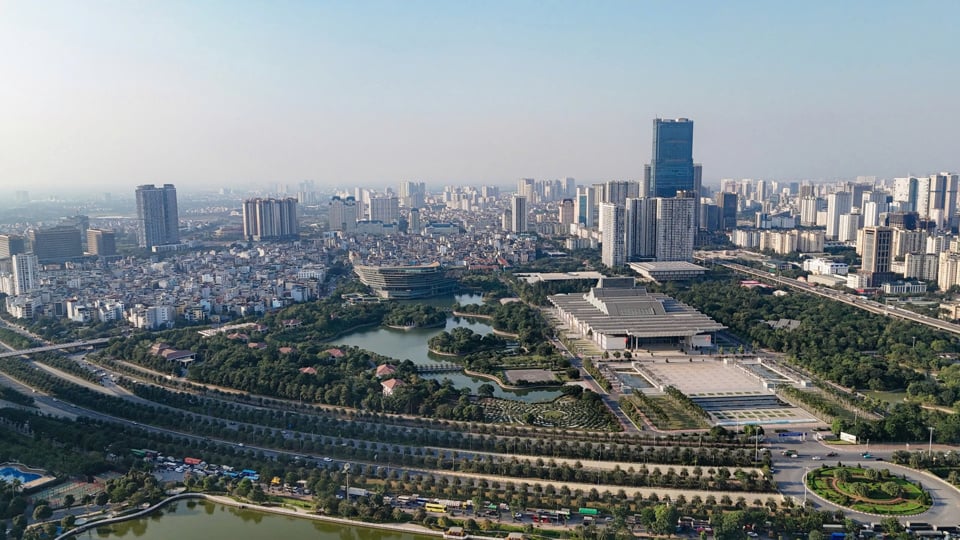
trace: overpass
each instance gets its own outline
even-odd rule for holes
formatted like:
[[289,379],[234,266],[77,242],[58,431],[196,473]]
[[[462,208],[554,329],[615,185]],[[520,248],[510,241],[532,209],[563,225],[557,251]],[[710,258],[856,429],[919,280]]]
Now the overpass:
[[80,347],[100,345],[109,342],[111,338],[99,338],[95,339],[78,341],[62,344],[57,344],[0,353],[0,358],[4,358],[35,353]]
[[710,261],[740,273],[765,281],[789,287],[836,301],[842,302],[869,312],[910,321],[925,325],[935,329],[960,335],[960,325],[918,314],[896,306],[892,306],[865,299],[859,296],[827,287],[813,286],[805,282],[771,273],[766,271],[735,263],[714,261]]

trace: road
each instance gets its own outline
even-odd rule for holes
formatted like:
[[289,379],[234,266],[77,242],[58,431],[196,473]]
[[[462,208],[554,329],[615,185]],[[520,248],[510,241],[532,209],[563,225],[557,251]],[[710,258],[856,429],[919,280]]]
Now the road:
[[[816,469],[824,464],[834,465],[838,462],[876,469],[887,469],[898,475],[904,475],[912,481],[921,483],[933,496],[934,506],[923,514],[900,520],[905,521],[911,519],[939,525],[960,525],[960,515],[957,511],[960,506],[960,490],[930,474],[894,464],[889,461],[896,448],[890,446],[870,447],[869,453],[884,460],[866,459],[861,455],[867,448],[863,445],[830,445],[814,440],[809,432],[807,441],[798,443],[784,442],[770,442],[776,472],[774,478],[781,493],[786,497],[791,497],[800,505],[806,497],[817,509],[833,511],[841,510],[849,517],[861,522],[880,522],[881,517],[841,508],[821,499],[805,488],[803,477],[808,470]],[[785,448],[798,451],[799,458],[782,457],[779,452]],[[827,452],[837,452],[837,457],[826,457]],[[813,456],[820,456],[821,460],[813,460]]]
[[735,263],[717,262],[717,264],[756,278],[782,285],[847,304],[869,312],[919,323],[940,330],[960,335],[960,325],[921,315],[895,306],[891,306],[862,298],[856,295],[840,291],[827,287],[813,286],[801,281],[772,274],[768,272]]

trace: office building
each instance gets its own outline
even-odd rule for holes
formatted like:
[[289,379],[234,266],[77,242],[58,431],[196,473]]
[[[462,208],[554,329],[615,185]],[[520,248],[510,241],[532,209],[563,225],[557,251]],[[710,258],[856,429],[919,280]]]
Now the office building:
[[532,203],[536,201],[536,181],[532,178],[522,178],[518,180],[517,196],[525,197],[527,201]]
[[596,192],[594,188],[589,186],[581,186],[576,188],[576,195],[574,202],[575,222],[580,225],[588,228],[596,226],[596,211],[597,203]]
[[[574,199],[563,199],[559,206],[559,211],[558,220],[562,226],[567,227],[574,223],[575,210],[574,205]],[[568,232],[566,228],[564,232]]]
[[357,222],[359,218],[359,209],[356,200],[352,195],[342,199],[340,196],[333,196],[329,204],[328,213],[329,228],[331,231],[354,232],[357,230]]
[[150,249],[156,246],[175,244],[180,243],[179,232],[179,221],[176,188],[171,184],[164,184],[161,188],[153,185],[141,185],[136,188],[136,201],[138,221],[138,242],[140,247]]
[[625,225],[625,208],[617,204],[605,202],[600,204],[600,210],[605,226],[602,233],[601,260],[603,264],[609,267],[617,267],[626,264],[626,251],[625,244],[626,240]]
[[369,199],[370,221],[379,221],[385,224],[399,223],[399,198],[391,196],[382,196]]
[[738,208],[738,197],[737,193],[723,192],[718,195],[718,204],[720,211],[720,226],[721,230],[731,230],[736,228],[736,223]]
[[512,217],[510,231],[517,233],[523,233],[527,232],[528,228],[527,198],[519,195],[514,195],[511,199],[511,213]]
[[692,261],[695,235],[694,223],[695,199],[691,197],[678,197],[669,198],[657,198],[656,237],[655,257],[657,261]]
[[26,244],[24,238],[21,236],[9,234],[0,234],[0,259],[9,259],[14,255],[26,253]]
[[420,213],[417,208],[412,208],[409,213],[408,234],[421,234],[422,230],[423,230],[421,222]]
[[887,282],[892,281],[897,278],[891,271],[893,244],[893,230],[888,227],[865,227],[862,233],[862,257],[861,274],[868,276],[869,286],[877,287]]
[[29,254],[18,254],[12,256],[13,292],[14,296],[22,295],[35,290],[39,287],[38,269],[39,265],[37,256]]
[[243,235],[245,239],[252,241],[294,239],[299,237],[299,227],[297,219],[297,199],[293,198],[276,199],[272,198],[246,199],[243,204]]
[[57,226],[51,228],[30,230],[28,234],[33,254],[37,256],[40,264],[64,262],[73,259],[79,258],[83,256],[80,232],[77,228],[69,226]]
[[934,222],[937,230],[951,230],[957,227],[958,183],[960,183],[960,175],[944,172],[930,176],[927,184],[929,188],[927,218]]
[[653,123],[652,157],[649,169],[649,180],[644,183],[648,185],[649,192],[646,196],[661,197],[674,197],[678,191],[694,191],[699,194],[699,186],[696,182],[696,174],[692,155],[693,145],[693,121],[685,118],[673,119],[656,118]]
[[111,256],[116,255],[116,247],[115,232],[112,230],[96,229],[87,229],[87,251],[90,255],[101,256]]

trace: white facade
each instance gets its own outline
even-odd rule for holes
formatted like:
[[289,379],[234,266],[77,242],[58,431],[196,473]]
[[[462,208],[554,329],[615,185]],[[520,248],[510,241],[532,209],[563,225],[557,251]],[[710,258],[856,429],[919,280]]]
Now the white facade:
[[612,267],[623,266],[626,262],[626,254],[625,207],[612,203],[601,203],[600,208],[601,217],[606,226],[602,230],[601,260],[605,266]]
[[695,200],[690,198],[657,198],[656,236],[656,261],[692,261],[695,230],[694,223]]
[[847,275],[849,270],[849,265],[844,263],[821,258],[805,259],[803,265],[803,270],[819,275]]

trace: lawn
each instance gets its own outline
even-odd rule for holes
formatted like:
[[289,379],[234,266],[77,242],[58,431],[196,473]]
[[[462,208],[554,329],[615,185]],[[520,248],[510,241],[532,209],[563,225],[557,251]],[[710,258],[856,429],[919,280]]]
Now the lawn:
[[818,495],[835,504],[861,512],[884,515],[914,515],[924,512],[931,507],[929,496],[918,485],[890,474],[888,470],[876,471],[854,467],[825,467],[810,471],[807,476],[807,486]]
[[662,430],[674,430],[697,429],[705,427],[705,422],[700,418],[679,407],[672,399],[665,395],[647,395],[644,400],[637,399],[636,395],[631,395],[629,399],[637,408],[641,410],[655,427]]

